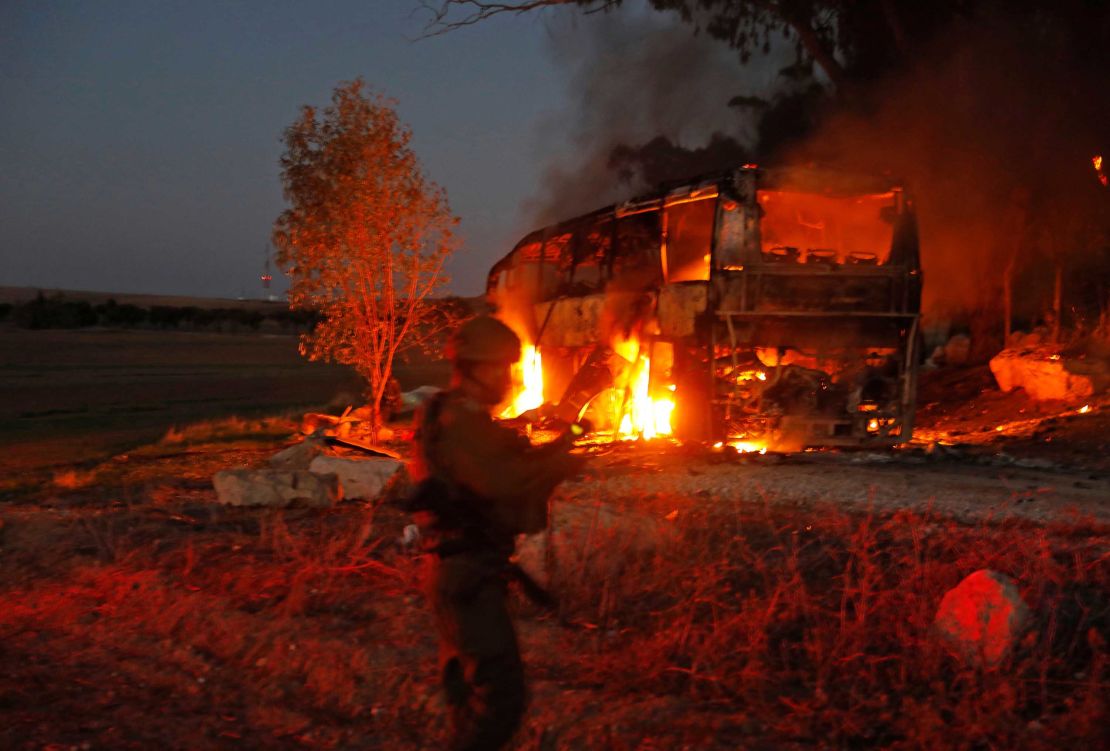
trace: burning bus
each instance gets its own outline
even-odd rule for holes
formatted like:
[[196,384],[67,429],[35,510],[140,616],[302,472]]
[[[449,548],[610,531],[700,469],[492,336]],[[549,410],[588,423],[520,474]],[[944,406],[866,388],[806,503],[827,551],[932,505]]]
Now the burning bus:
[[840,445],[891,445],[910,439],[914,412],[921,285],[917,230],[911,201],[901,186],[886,179],[813,169],[765,169],[747,165],[723,173],[705,176],[533,231],[491,269],[486,293],[501,317],[519,333],[526,345],[516,373],[517,387],[503,417],[548,415],[571,421],[585,416],[598,432],[626,438],[670,436],[680,440],[734,445],[740,450]]

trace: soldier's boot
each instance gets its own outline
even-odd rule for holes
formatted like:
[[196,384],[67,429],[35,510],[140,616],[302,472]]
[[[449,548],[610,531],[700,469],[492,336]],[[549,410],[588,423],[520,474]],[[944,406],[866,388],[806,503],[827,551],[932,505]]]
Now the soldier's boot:
[[451,751],[495,751],[508,742],[519,727],[525,708],[525,686],[522,666],[518,656],[513,653],[499,656],[480,658],[475,666],[467,691],[466,702],[453,708],[452,717],[456,737]]

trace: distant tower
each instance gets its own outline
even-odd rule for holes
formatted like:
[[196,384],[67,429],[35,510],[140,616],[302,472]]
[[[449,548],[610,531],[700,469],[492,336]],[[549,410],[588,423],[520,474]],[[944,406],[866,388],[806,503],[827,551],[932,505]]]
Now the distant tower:
[[270,301],[274,301],[278,298],[270,292],[272,278],[271,269],[270,250],[270,246],[268,243],[264,250],[264,267],[263,272],[260,277],[262,284],[264,298]]

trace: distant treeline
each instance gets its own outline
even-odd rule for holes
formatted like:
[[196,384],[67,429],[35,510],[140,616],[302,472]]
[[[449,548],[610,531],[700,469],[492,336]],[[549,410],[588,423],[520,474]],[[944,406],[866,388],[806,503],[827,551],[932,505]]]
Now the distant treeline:
[[315,325],[318,316],[312,311],[292,311],[280,306],[265,311],[253,309],[155,305],[143,307],[110,299],[103,303],[93,304],[87,301],[67,299],[62,296],[46,297],[40,293],[34,300],[14,304],[6,303],[0,304],[0,321],[7,321],[23,329],[68,329],[94,327],[233,332],[258,330],[262,328],[290,331],[308,331]]
[[[320,317],[315,311],[291,310],[278,304],[264,310],[244,308],[216,308],[160,305],[144,306],[118,302],[114,299],[95,304],[82,300],[68,299],[61,295],[47,297],[41,293],[35,299],[21,303],[0,303],[0,322],[8,322],[24,329],[70,329],[94,327],[226,332],[256,331],[261,329],[294,333],[312,331]],[[470,305],[465,299],[452,297],[431,301],[443,316],[445,324],[469,314]]]

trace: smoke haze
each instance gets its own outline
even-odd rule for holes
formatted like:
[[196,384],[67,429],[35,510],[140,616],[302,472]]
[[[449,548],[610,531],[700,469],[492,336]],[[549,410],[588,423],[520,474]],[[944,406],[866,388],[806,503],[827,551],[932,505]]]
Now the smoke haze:
[[[767,95],[774,87],[777,71],[788,57],[781,49],[768,56],[756,56],[750,65],[741,68],[736,51],[704,35],[697,36],[676,16],[628,6],[619,12],[583,16],[575,12],[560,16],[550,39],[552,59],[567,71],[571,105],[566,112],[551,118],[540,130],[540,159],[557,150],[574,156],[546,163],[541,189],[525,207],[535,226],[557,221],[630,197],[651,184],[641,176],[623,171],[610,163],[615,149],[635,149],[659,138],[658,146],[697,150],[711,145],[714,134],[727,133],[737,145],[750,145],[755,131],[747,111],[729,107],[729,101],[736,95]],[[569,142],[570,149],[551,146]]]
[[[682,152],[700,151],[721,162],[706,169],[704,157],[688,175],[732,165],[739,150],[750,149],[761,163],[819,163],[852,171],[885,174],[905,180],[916,200],[921,233],[926,312],[937,317],[957,317],[998,306],[1004,266],[1014,259],[1017,275],[1051,254],[1082,255],[1099,242],[1097,230],[1085,217],[1098,216],[1110,195],[1096,183],[1091,155],[1110,152],[1105,54],[1074,46],[1080,30],[1055,28],[1049,20],[1014,19],[1003,8],[992,18],[976,17],[938,35],[936,45],[916,57],[922,65],[841,97],[846,103],[807,139],[783,153],[769,153],[773,133],[763,132],[764,144],[754,143],[759,127],[756,110],[727,106],[732,97],[754,95],[770,101],[798,84],[778,74],[795,59],[788,42],[742,67],[737,52],[692,30],[670,15],[626,7],[621,12],[591,16],[564,15],[550,41],[552,58],[567,70],[572,104],[565,116],[551,118],[542,129],[541,151],[574,155],[546,165],[541,188],[526,208],[534,228],[627,198],[649,186],[642,167],[649,162],[682,165]],[[1035,291],[1017,301],[1033,317],[1044,303]],[[552,148],[567,141],[572,148]]]
[[[1000,294],[1002,269],[1015,252],[1027,261],[1045,250],[1044,232],[1056,233],[1055,245],[1081,245],[1087,240],[1080,229],[1061,226],[1059,214],[1075,211],[1098,190],[1090,157],[1106,146],[1102,71],[1082,69],[1076,63],[1066,37],[1045,26],[1000,19],[954,30],[923,59],[935,62],[878,86],[853,114],[837,116],[788,158],[794,161],[817,161],[857,170],[891,173],[907,180],[916,198],[925,268],[925,310],[942,315],[994,306]],[[1083,253],[1084,247],[1068,247],[1066,252]]]

